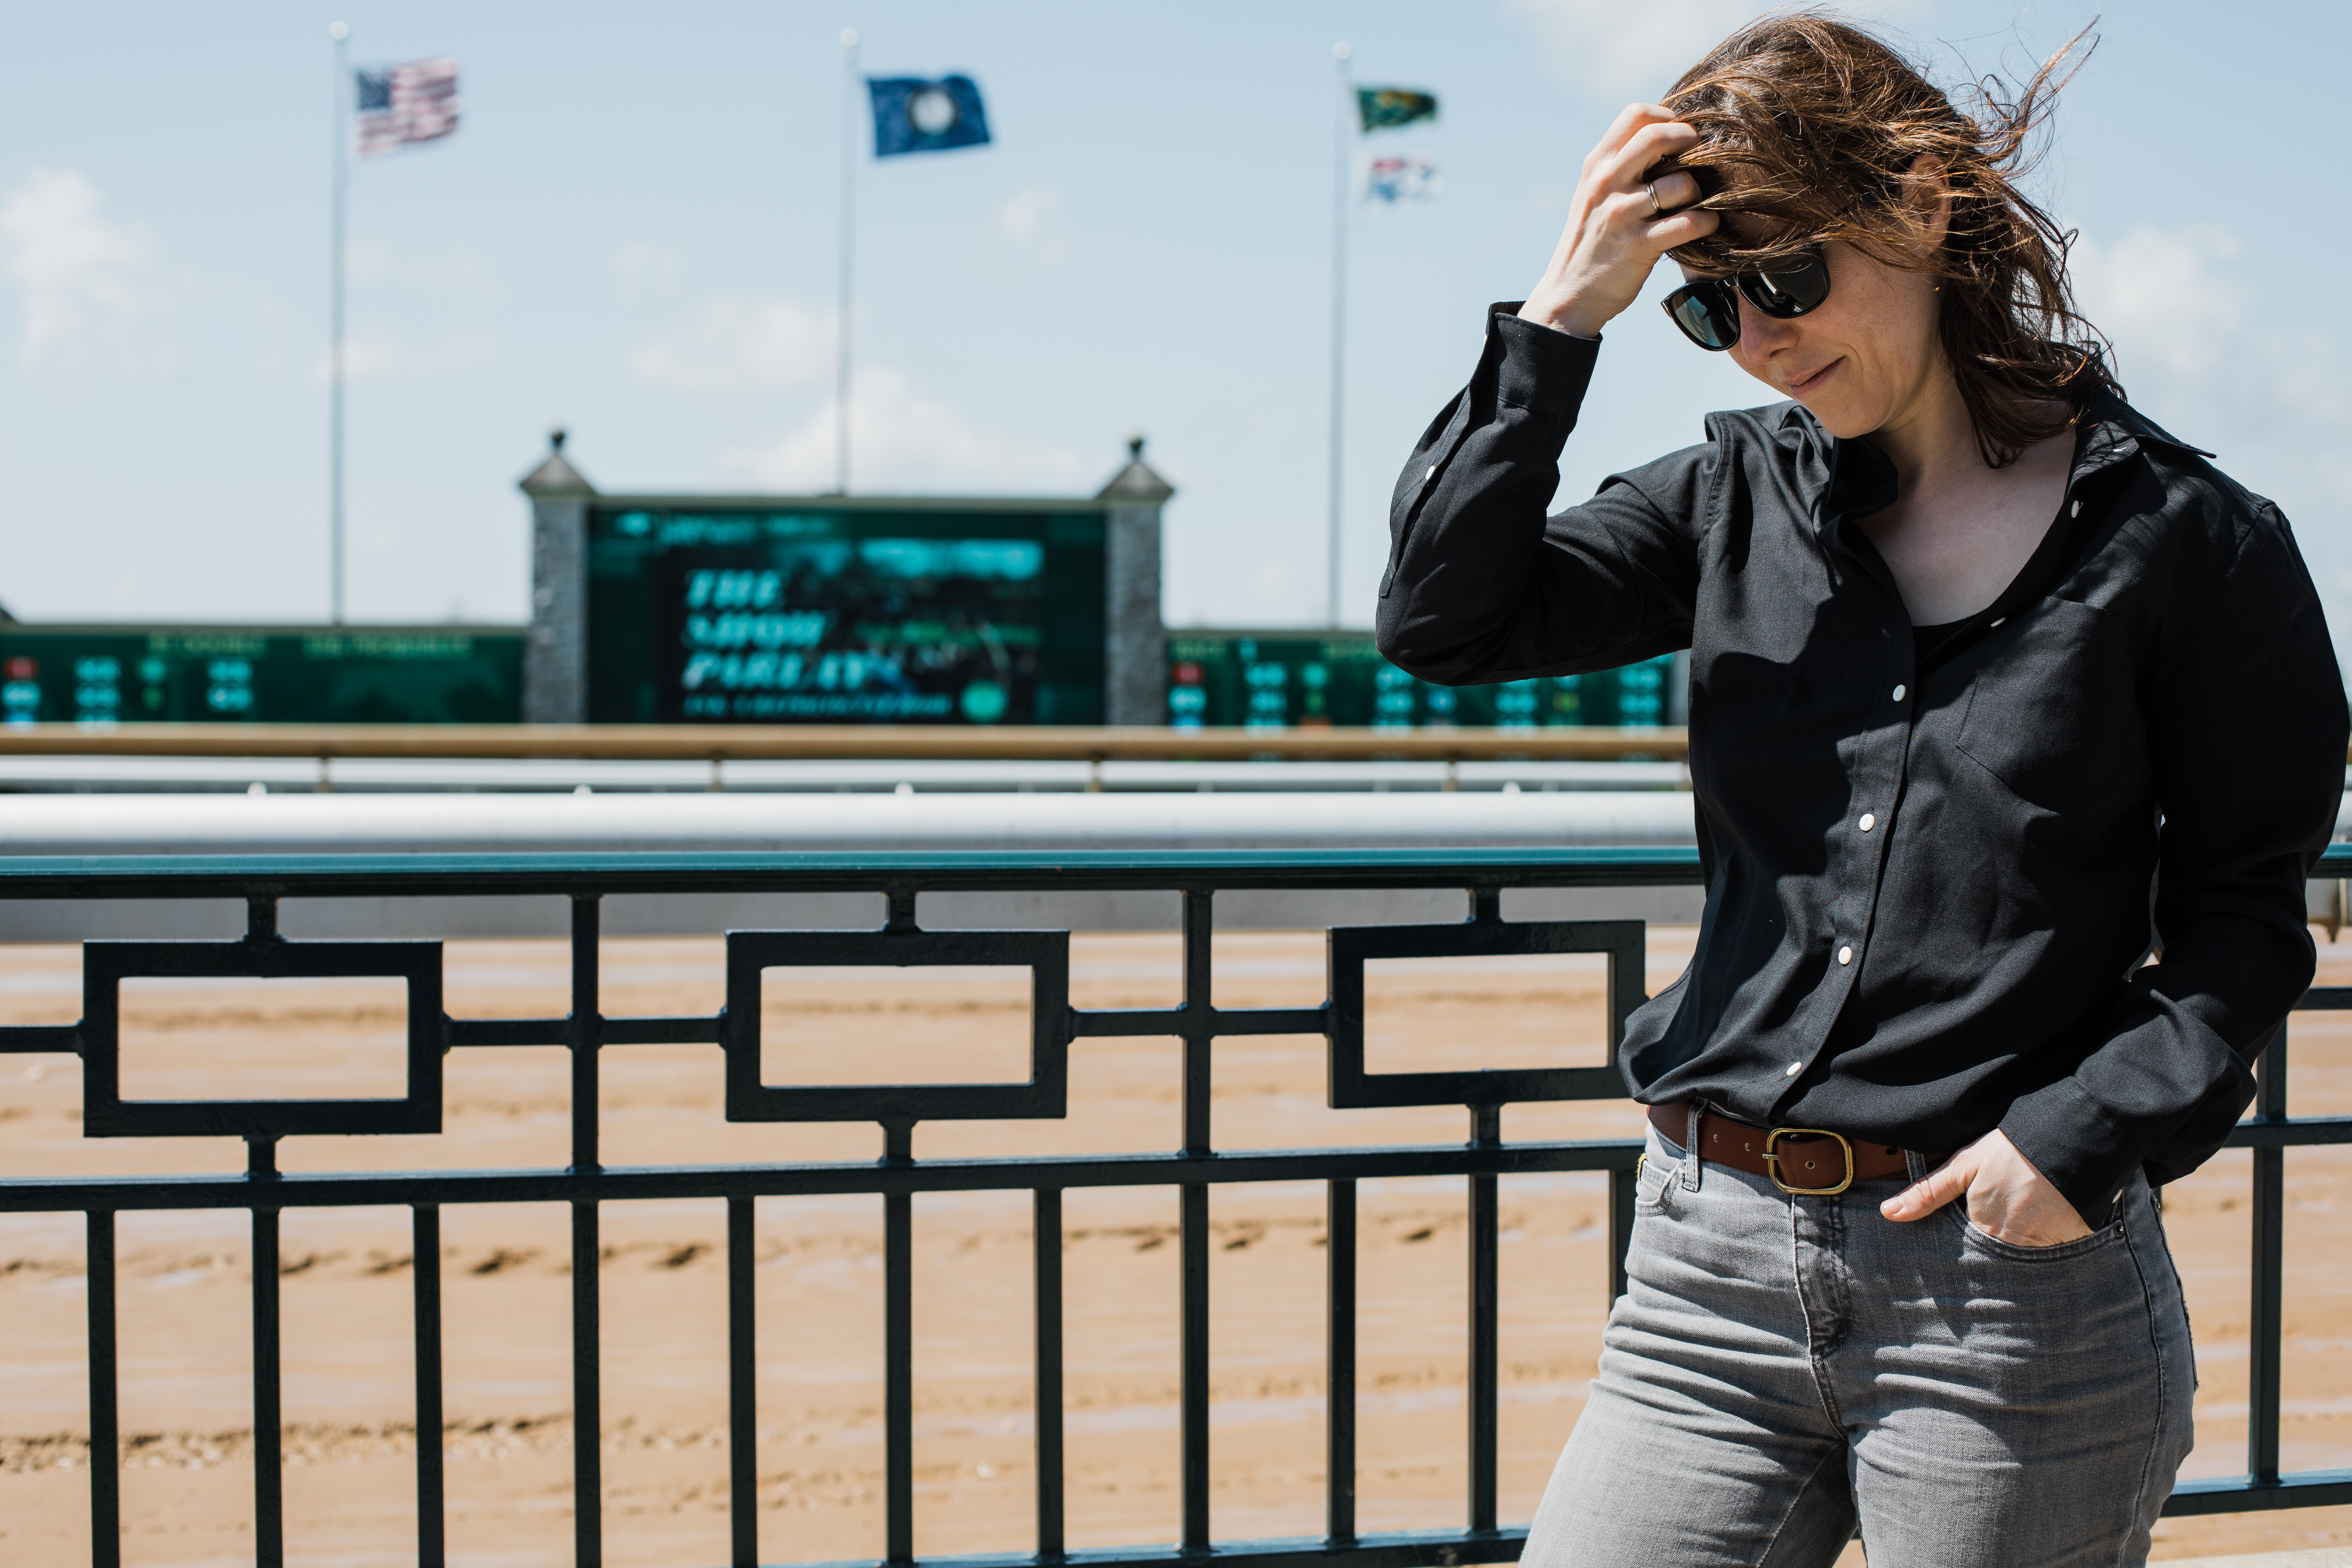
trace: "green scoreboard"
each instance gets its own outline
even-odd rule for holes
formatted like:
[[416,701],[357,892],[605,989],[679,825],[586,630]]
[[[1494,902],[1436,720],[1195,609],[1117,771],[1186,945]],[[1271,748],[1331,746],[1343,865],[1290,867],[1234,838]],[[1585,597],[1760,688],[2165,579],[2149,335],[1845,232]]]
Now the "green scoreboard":
[[1400,729],[1470,726],[1527,729],[1581,725],[1645,727],[1677,721],[1672,656],[1589,675],[1535,679],[1497,685],[1450,688],[1422,681],[1381,658],[1369,633],[1179,632],[1169,634],[1168,723],[1178,729],[1225,726],[1276,730],[1328,725]]
[[1052,510],[963,502],[944,509],[759,500],[591,503],[587,513],[587,715],[591,722],[1094,724],[1105,720],[1106,517],[1102,510]]
[[520,627],[166,626],[0,624],[0,721],[110,723],[145,721],[403,723],[509,723],[520,721],[523,636]]

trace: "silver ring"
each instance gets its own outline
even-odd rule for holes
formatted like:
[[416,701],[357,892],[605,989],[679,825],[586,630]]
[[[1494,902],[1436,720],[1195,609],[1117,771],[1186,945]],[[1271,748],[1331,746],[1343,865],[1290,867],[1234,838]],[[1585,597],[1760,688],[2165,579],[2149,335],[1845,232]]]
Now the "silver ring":
[[1658,198],[1654,182],[1645,183],[1645,191],[1652,204],[1652,213],[1648,216],[1650,220],[1654,220],[1662,214],[1662,205]]

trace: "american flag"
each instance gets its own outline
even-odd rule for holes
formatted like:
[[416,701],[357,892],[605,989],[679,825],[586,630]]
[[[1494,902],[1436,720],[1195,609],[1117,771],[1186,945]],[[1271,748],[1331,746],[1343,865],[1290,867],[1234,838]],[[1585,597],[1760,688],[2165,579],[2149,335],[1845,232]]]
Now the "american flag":
[[362,160],[381,155],[405,146],[433,142],[452,135],[458,126],[457,62],[454,58],[441,57],[356,72],[357,154]]

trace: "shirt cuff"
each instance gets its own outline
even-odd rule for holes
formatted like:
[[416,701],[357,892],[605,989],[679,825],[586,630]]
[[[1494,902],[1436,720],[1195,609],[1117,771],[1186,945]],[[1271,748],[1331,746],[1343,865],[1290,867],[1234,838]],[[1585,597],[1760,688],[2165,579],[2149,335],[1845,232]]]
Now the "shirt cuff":
[[2071,1076],[2012,1101],[1999,1128],[2044,1178],[2053,1184],[2091,1229],[2101,1228],[2111,1220],[2123,1189],[2144,1158],[2137,1142],[2114,1122],[2100,1104]]
[[1573,417],[1580,406],[1595,366],[1601,340],[1581,338],[1518,318],[1519,302],[1512,301],[1492,305],[1488,319],[1489,353],[1499,352],[1497,395],[1502,403],[1539,412]]

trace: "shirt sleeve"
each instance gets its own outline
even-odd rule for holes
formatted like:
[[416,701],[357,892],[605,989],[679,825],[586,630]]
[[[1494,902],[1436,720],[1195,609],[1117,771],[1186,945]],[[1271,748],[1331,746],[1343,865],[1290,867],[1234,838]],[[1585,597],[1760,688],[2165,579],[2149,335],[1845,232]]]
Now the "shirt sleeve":
[[2252,1057],[2311,984],[2316,954],[2306,924],[2305,879],[2334,829],[2344,789],[2348,718],[2343,683],[2316,595],[2284,517],[2261,501],[2207,593],[2183,595],[2189,612],[2168,626],[2145,701],[2163,821],[2153,918],[2160,957],[2131,975],[2092,1037],[2096,1043],[2071,1074],[2013,1101],[2000,1128],[2093,1226],[2104,1223],[2131,1171],[2144,1165],[2158,1182],[2186,1174],[2218,1149],[2252,1097]]
[[1713,445],[1696,447],[1605,481],[1591,500],[1549,519],[1545,513],[1559,485],[1559,457],[1574,425],[1599,353],[1599,340],[1580,339],[1517,318],[1516,302],[1491,306],[1480,362],[1470,382],[1428,426],[1399,481],[1391,504],[1392,551],[1378,605],[1378,647],[1397,666],[1440,685],[1486,683],[1611,668],[1688,647],[1696,589],[1698,519],[1717,456]]

